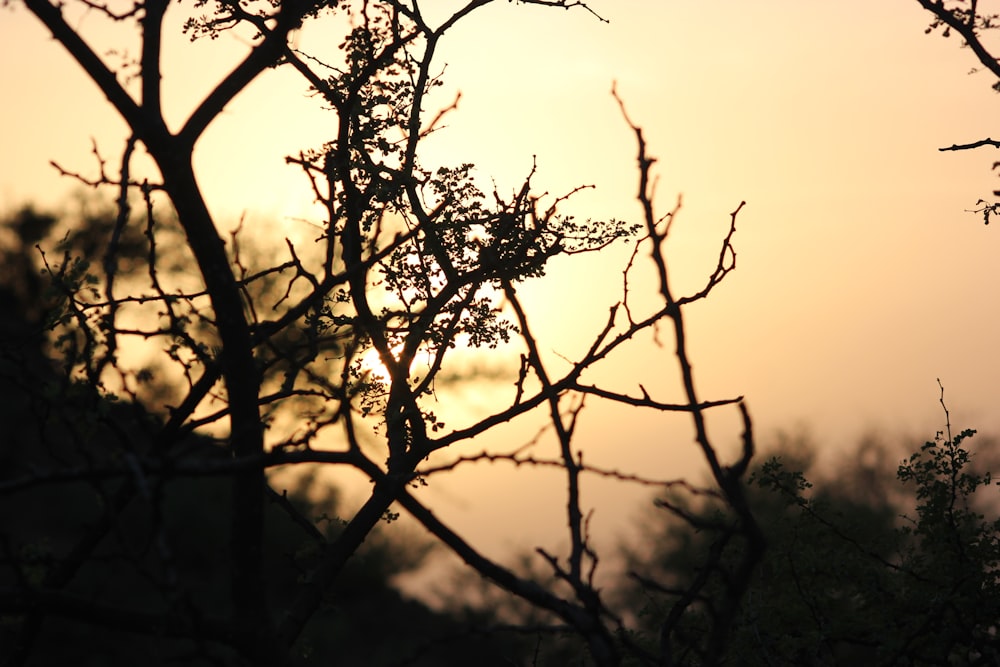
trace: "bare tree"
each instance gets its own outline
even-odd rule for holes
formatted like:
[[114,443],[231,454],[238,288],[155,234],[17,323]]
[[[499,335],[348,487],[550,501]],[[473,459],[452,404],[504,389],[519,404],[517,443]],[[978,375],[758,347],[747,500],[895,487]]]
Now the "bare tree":
[[[687,608],[702,603],[703,580],[680,592],[654,646],[629,636],[626,618],[611,608],[594,582],[599,558],[589,539],[581,477],[601,474],[627,482],[659,482],[585,464],[572,439],[586,396],[652,411],[688,413],[696,443],[711,472],[715,493],[733,512],[718,539],[746,541],[737,565],[706,561],[704,572],[725,578],[725,594],[714,603],[702,664],[715,664],[724,653],[726,633],[764,545],[744,495],[742,479],[755,449],[750,418],[741,398],[706,400],[697,390],[685,335],[683,307],[705,298],[736,266],[732,241],[741,204],[735,208],[715,266],[698,292],[677,296],[668,278],[665,242],[680,205],[663,216],[654,212],[650,158],[641,129],[625,116],[636,137],[641,224],[578,220],[559,211],[576,191],[555,197],[534,194],[531,172],[511,194],[481,192],[469,164],[431,169],[421,164],[419,145],[451,108],[427,114],[427,94],[439,83],[434,56],[444,35],[491,0],[472,0],[434,26],[416,1],[203,1],[171,10],[192,12],[184,28],[197,39],[240,28],[254,35],[248,54],[198,103],[176,132],[167,129],[160,86],[165,0],[144,0],[118,11],[110,4],[78,0],[90,13],[137,30],[140,45],[135,96],[116,72],[65,18],[72,3],[24,0],[24,4],[82,66],[131,129],[119,169],[86,180],[113,189],[119,212],[98,268],[65,255],[45,258],[59,306],[49,319],[63,361],[63,387],[89,386],[92,404],[113,399],[142,406],[141,429],[121,429],[110,414],[93,416],[99,427],[42,436],[73,443],[80,455],[48,458],[45,466],[23,466],[0,483],[3,497],[81,483],[98,491],[111,511],[53,559],[61,563],[60,576],[32,577],[15,535],[6,537],[0,610],[19,619],[20,660],[26,662],[43,618],[57,616],[154,635],[187,638],[203,657],[208,645],[230,646],[248,664],[287,664],[302,633],[374,528],[401,507],[481,576],[556,620],[534,631],[569,634],[584,642],[595,665],[618,665],[627,653],[651,664],[673,664],[670,635]],[[284,260],[250,270],[235,235],[227,242],[202,193],[192,159],[196,143],[235,95],[275,66],[295,71],[332,115],[330,141],[286,158],[301,169],[324,213],[318,253],[304,252],[286,239]],[[482,552],[433,513],[418,488],[432,477],[485,458],[559,467],[564,478],[568,551],[537,554],[563,586],[549,588]],[[546,364],[519,294],[519,282],[543,275],[550,258],[595,251],[622,240],[635,245],[621,296],[585,352],[560,374]],[[302,465],[343,466],[358,470],[373,481],[368,499],[322,547],[285,598],[268,591],[266,514],[273,503],[305,526],[312,522],[268,486],[269,469]],[[198,605],[193,583],[175,575],[158,495],[161,490],[204,475],[231,480],[226,611]],[[154,564],[144,571],[159,596],[157,605],[138,607],[75,592],[72,579],[107,534],[118,530],[137,501],[160,508],[148,516]],[[509,402],[476,422],[447,427],[434,416],[434,385],[456,346],[515,348],[521,355]],[[641,335],[663,327],[670,332],[685,399],[679,403],[662,402],[641,387],[635,394],[586,383],[583,375]],[[507,451],[428,459],[538,410],[548,415],[560,455],[550,460]],[[123,347],[136,341],[157,346],[181,379],[180,398],[167,406],[136,390],[144,377],[123,361]],[[706,431],[706,411],[722,406],[740,410],[745,430],[741,454],[731,465],[721,460]],[[164,268],[164,221],[175,215],[200,282]],[[141,271],[121,278],[121,237],[139,227],[146,239]],[[658,306],[639,312],[632,267],[652,261]],[[305,29],[330,31],[327,52],[306,54],[295,48],[290,34]],[[132,155],[142,147],[160,172],[150,179],[133,176]],[[192,433],[213,426],[225,456],[210,455]],[[582,10],[604,20],[587,3],[564,0],[522,0],[527,4]],[[285,433],[271,427],[282,411],[298,415],[297,427]],[[376,448],[362,441],[374,418],[378,425]],[[376,374],[365,362],[373,349],[386,372]]]
[[[997,81],[992,87],[1000,93],[1000,62],[993,54],[997,47],[989,43],[989,31],[1000,28],[1000,13],[996,12],[996,4],[987,1],[982,4],[993,9],[983,9],[977,0],[916,0],[919,4],[933,15],[934,19],[925,32],[928,34],[939,31],[945,37],[950,37],[953,32],[963,40],[963,45],[970,49],[985,69],[997,77]],[[1000,141],[988,138],[939,148],[940,151],[955,151],[968,150],[986,146],[1000,147]],[[982,213],[985,224],[989,224],[990,216],[1000,213],[1000,202],[989,203],[981,198],[976,204],[975,212]],[[994,171],[1000,166],[1000,160],[993,163]],[[994,190],[993,196],[1000,197],[1000,190]]]

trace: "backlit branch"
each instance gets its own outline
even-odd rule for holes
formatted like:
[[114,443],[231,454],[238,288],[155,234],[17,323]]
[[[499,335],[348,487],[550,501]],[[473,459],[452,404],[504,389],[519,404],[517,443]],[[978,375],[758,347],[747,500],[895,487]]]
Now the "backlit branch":
[[953,144],[952,146],[939,148],[938,150],[943,152],[946,151],[954,151],[974,149],[983,146],[991,146],[1000,148],[1000,141],[998,141],[988,138],[986,139],[967,144]]

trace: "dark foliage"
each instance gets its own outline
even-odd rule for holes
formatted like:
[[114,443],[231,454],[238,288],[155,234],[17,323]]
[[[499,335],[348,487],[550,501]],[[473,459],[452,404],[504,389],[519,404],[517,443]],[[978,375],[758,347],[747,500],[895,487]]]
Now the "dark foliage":
[[[750,501],[769,546],[743,601],[725,655],[725,664],[758,665],[994,665],[1000,657],[997,636],[1000,535],[999,505],[990,475],[974,469],[967,431],[953,437],[940,434],[899,466],[896,480],[885,479],[861,498],[848,484],[856,470],[813,486],[804,475],[802,453],[809,450],[802,442],[754,469]],[[623,603],[639,613],[640,637],[650,643],[670,641],[679,657],[677,664],[701,665],[717,601],[725,592],[732,560],[742,545],[720,541],[720,531],[732,518],[710,496],[697,499],[674,497],[657,502],[673,519],[654,518],[647,523],[649,535],[629,552],[634,571],[645,573]],[[680,592],[700,578],[708,580],[667,637],[659,620],[679,607]],[[710,572],[704,566],[720,550],[724,553]]]
[[[58,300],[49,277],[34,271],[33,246],[55,226],[56,218],[25,208],[0,225],[13,234],[0,253],[5,298],[0,311],[0,417],[5,428],[0,457],[0,665],[200,665],[243,664],[238,655],[218,642],[216,619],[228,615],[230,558],[227,542],[233,511],[224,465],[229,457],[220,443],[193,433],[162,446],[155,441],[163,422],[133,402],[114,400],[83,381],[73,381],[60,372],[63,360],[43,354],[46,315]],[[428,545],[382,528],[371,535],[306,628],[289,664],[431,665],[502,664],[518,656],[519,643],[483,635],[463,621],[439,614],[395,591],[391,577],[420,565]],[[287,604],[301,577],[342,529],[335,490],[318,480],[313,470],[289,492],[270,491],[266,517],[265,588],[274,604]],[[81,224],[61,243],[85,259],[108,240],[108,218],[97,215]],[[132,464],[133,475],[124,479],[115,472],[123,461]],[[156,460],[155,472],[137,462]]]

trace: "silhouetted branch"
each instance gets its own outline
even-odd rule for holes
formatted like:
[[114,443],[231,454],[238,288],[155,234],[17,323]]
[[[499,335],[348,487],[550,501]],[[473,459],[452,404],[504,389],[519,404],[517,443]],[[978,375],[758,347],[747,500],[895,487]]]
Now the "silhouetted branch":
[[1000,148],[1000,141],[998,141],[989,138],[966,144],[954,144],[949,147],[944,147],[937,149],[940,151],[955,151],[972,149],[983,146],[991,146]]

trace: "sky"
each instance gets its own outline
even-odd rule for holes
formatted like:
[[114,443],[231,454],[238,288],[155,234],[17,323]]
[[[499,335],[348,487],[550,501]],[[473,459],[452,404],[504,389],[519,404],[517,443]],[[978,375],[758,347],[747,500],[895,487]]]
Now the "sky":
[[[1000,396],[999,229],[966,210],[998,188],[991,151],[939,152],[937,148],[1000,134],[995,124],[1000,99],[971,53],[955,39],[923,34],[930,17],[912,0],[719,0],[708,4],[669,0],[594,0],[591,5],[609,24],[581,11],[546,10],[498,1],[459,25],[441,45],[446,84],[434,99],[443,108],[461,91],[459,108],[425,146],[428,162],[473,162],[502,189],[514,188],[537,160],[536,187],[554,194],[592,183],[565,208],[581,218],[638,220],[635,140],[610,92],[614,84],[634,123],[642,126],[657,164],[657,208],[666,213],[682,194],[683,207],[667,247],[671,272],[679,292],[696,290],[711,270],[732,211],[744,200],[735,238],[737,268],[711,296],[688,311],[690,349],[701,394],[707,399],[745,396],[762,445],[781,432],[809,432],[831,466],[867,433],[926,440],[943,426],[937,379],[943,383],[953,426],[997,434]],[[71,171],[93,172],[92,139],[113,165],[124,147],[124,126],[82,72],[17,3],[0,11],[0,210],[27,202],[58,207],[75,187],[48,164],[53,159]],[[294,77],[271,72],[234,101],[197,147],[196,162],[212,211],[232,224],[242,215],[260,233],[309,234],[310,194],[283,157],[324,139],[328,121]],[[562,521],[559,510],[540,511],[539,499],[560,483],[544,474],[483,465],[426,491],[442,516],[476,533],[486,547],[549,543]],[[624,247],[557,263],[546,278],[521,286],[539,336],[552,358],[584,349],[621,293]],[[590,462],[645,470],[665,477],[698,474],[690,427],[679,417],[641,416],[592,401],[582,417],[579,442]],[[227,37],[193,45],[181,37],[167,43],[164,84],[170,122],[177,123],[246,50],[245,39]],[[639,381],[669,400],[680,395],[672,353],[646,340],[601,372],[616,388],[637,394]],[[590,480],[584,488],[596,509],[593,529],[609,540],[623,530],[645,490],[623,493],[608,481]],[[448,407],[458,420],[487,412],[498,388],[472,385],[452,390]],[[711,418],[712,433],[722,445],[736,443],[740,432],[732,409]],[[108,53],[118,35],[103,32],[93,15],[73,17]],[[491,444],[512,447],[534,435],[530,427],[498,432]],[[302,31],[302,49],[325,35]]]

